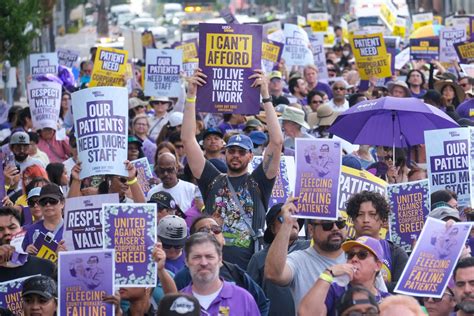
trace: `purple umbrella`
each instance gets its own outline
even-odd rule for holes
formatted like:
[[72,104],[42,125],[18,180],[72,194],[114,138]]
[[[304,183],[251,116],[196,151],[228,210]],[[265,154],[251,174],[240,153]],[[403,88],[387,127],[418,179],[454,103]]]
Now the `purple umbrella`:
[[360,102],[340,115],[329,129],[329,132],[342,138],[353,144],[377,145],[404,148],[424,143],[424,131],[429,130],[458,127],[460,126],[446,114],[442,111],[416,98],[406,98],[384,97],[379,99]]

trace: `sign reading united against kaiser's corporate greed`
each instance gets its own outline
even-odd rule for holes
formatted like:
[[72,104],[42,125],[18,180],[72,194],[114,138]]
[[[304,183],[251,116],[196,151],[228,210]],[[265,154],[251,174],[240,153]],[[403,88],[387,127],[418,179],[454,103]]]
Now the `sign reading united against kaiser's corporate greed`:
[[[288,156],[282,156],[280,162],[280,166],[278,174],[276,177],[275,181],[269,201],[268,207],[270,208],[274,205],[280,203],[285,203],[294,191],[295,175],[295,166],[294,157]],[[261,162],[262,164],[263,156],[254,156],[249,166],[250,168],[249,173],[256,169]]]
[[284,24],[284,47],[282,57],[285,61],[287,67],[298,66],[304,66],[314,63],[313,54],[310,48],[310,45],[308,35],[305,30],[298,26],[293,24]]
[[58,61],[58,57],[56,53],[42,53],[40,54],[30,54],[30,73],[33,78],[43,75],[50,74],[57,75],[59,62]]
[[152,251],[156,240],[156,230],[157,222],[156,215],[157,211],[156,204],[103,204],[103,236],[104,248],[109,249],[115,249],[115,261],[116,265],[115,282],[116,286],[141,287],[156,286],[157,278],[157,269],[156,264],[152,257]]
[[123,87],[125,83],[125,76],[127,69],[128,51],[110,48],[100,47],[97,50],[90,82],[88,87],[107,86],[114,86]]
[[426,157],[428,165],[428,176],[431,193],[441,190],[447,189],[452,191],[457,194],[459,206],[471,206],[470,195],[470,133],[468,128],[454,128],[447,129],[425,131]]
[[71,251],[60,252],[59,256],[58,273],[58,294],[59,292],[58,307],[59,315],[64,316],[92,315],[97,316],[113,316],[115,313],[115,305],[103,302],[103,296],[109,296],[114,294],[114,250],[104,250]]
[[72,68],[78,59],[80,54],[78,51],[71,50],[65,49],[58,49],[57,52],[59,63],[61,65],[63,65],[69,68]]
[[351,219],[347,216],[346,209],[346,204],[350,197],[363,191],[367,191],[379,193],[385,197],[386,195],[386,190],[388,183],[377,177],[365,170],[358,170],[345,166],[341,166],[341,175],[339,181],[339,191],[337,208],[342,216],[346,219],[348,230],[348,238],[355,238],[355,231]]
[[262,43],[262,62],[263,68],[266,73],[270,73],[272,70],[276,70],[281,58],[282,53],[283,49],[283,44],[281,43],[269,40],[264,40]]
[[262,27],[258,25],[222,24],[208,24],[200,23],[199,28],[199,66],[207,77],[207,84],[197,89],[197,107],[199,112],[254,114],[259,113],[260,89],[250,87],[254,80],[247,78],[253,74],[253,70],[261,67],[262,41]]
[[183,62],[192,58],[197,58],[198,56],[198,44],[197,39],[192,39],[190,40],[176,43],[172,45],[172,49],[182,50],[183,54]]
[[119,198],[118,194],[102,194],[100,195],[85,196],[70,198],[66,198],[64,213],[64,225],[63,238],[65,241],[65,245],[68,251],[77,250],[103,249],[102,234],[102,220],[101,215],[103,203],[119,203]]
[[298,199],[297,204],[298,210],[297,217],[310,218],[333,219],[337,219],[337,206],[339,190],[339,182],[341,167],[341,149],[339,141],[328,139],[310,139],[296,138],[296,153],[295,157],[296,167],[296,176],[295,195]]
[[375,33],[377,34],[357,35],[353,35],[350,39],[350,43],[355,56],[356,62],[362,80],[367,80],[372,77],[379,78],[391,77],[391,71],[390,58],[387,52],[384,39],[382,33]]
[[456,263],[460,257],[461,253],[471,229],[471,223],[462,222],[456,223],[447,229],[444,221],[428,217],[423,230],[396,286],[395,292],[412,296],[441,298],[443,295],[453,271]]
[[60,105],[62,93],[62,88],[59,83],[46,81],[41,82],[33,81],[28,84],[28,98],[33,126],[35,129],[50,128],[56,130],[58,127],[58,121],[60,110]]
[[112,87],[98,87],[81,90],[72,94],[72,106],[75,122],[75,132],[77,141],[78,157],[82,164],[82,169],[80,175],[81,179],[95,175],[114,174],[112,175],[129,176],[123,162],[127,160],[128,148],[127,140],[128,134],[128,92],[126,88]]
[[146,52],[146,69],[144,93],[148,96],[162,96],[177,97],[181,91],[180,75],[182,70],[183,57],[182,56],[183,51],[175,49],[148,49]]
[[391,240],[406,251],[410,252],[414,243],[417,239],[423,228],[427,216],[430,210],[430,197],[428,180],[423,180],[419,181],[389,185],[387,189],[388,199],[392,212],[390,216],[390,220]]
[[474,62],[474,42],[471,37],[471,40],[467,41],[468,42],[458,43],[454,44],[454,47],[459,58],[460,63],[463,63],[468,64],[472,62]]
[[10,311],[17,316],[22,316],[24,315],[22,295],[23,282],[29,278],[30,278],[38,275],[34,275],[34,276],[30,276],[23,278],[16,279],[1,283],[0,284],[0,306]]

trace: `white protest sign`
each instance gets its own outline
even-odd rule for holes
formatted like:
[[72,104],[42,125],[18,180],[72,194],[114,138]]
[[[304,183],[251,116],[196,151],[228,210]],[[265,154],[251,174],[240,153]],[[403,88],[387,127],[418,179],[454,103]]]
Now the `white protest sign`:
[[440,31],[440,35],[439,60],[441,62],[451,63],[454,61],[459,61],[459,58],[453,45],[456,43],[462,42],[466,40],[466,29],[458,27],[448,27],[450,28],[445,28]]
[[59,63],[57,53],[43,53],[41,54],[31,54],[29,59],[30,63],[30,74],[35,77],[47,74],[52,74],[56,75],[58,71],[58,67]]
[[180,72],[182,71],[183,65],[182,59],[183,51],[179,49],[147,49],[146,54],[145,84],[144,91],[145,95],[150,96],[164,96],[175,97],[179,96],[181,91]]
[[301,28],[296,25],[292,24],[284,24],[284,31],[285,39],[283,52],[282,57],[285,61],[288,67],[297,66],[305,66],[309,64],[313,64],[313,54],[310,48],[309,39],[307,33]]
[[51,128],[57,131],[62,92],[62,88],[60,84],[55,82],[44,81],[44,82],[33,81],[28,84],[28,98],[33,126],[34,129]]

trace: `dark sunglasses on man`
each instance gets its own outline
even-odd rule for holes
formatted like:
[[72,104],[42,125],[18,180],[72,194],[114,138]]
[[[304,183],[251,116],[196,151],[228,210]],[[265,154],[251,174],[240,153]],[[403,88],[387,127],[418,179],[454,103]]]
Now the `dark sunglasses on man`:
[[344,229],[342,228],[346,227],[346,221],[342,220],[337,220],[339,221],[326,222],[318,223],[314,223],[313,221],[312,225],[315,226],[321,225],[323,230],[326,231],[331,231],[333,228],[335,224],[338,229]]
[[48,204],[53,205],[57,205],[59,202],[59,200],[52,198],[48,198],[50,197],[41,199],[38,201],[39,205],[43,207],[47,205]]

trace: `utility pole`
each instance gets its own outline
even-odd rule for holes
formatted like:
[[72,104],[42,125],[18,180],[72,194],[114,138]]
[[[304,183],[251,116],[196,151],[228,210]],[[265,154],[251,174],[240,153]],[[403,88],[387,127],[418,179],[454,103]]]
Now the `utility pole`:
[[97,31],[98,37],[108,37],[109,35],[108,22],[107,16],[108,6],[107,0],[99,0],[98,15],[97,27]]

